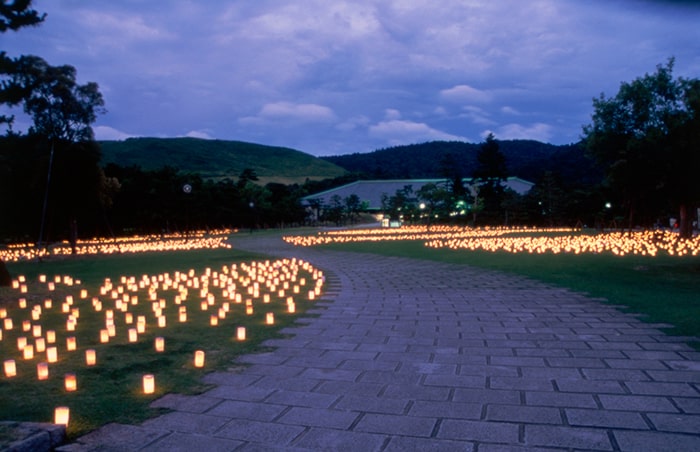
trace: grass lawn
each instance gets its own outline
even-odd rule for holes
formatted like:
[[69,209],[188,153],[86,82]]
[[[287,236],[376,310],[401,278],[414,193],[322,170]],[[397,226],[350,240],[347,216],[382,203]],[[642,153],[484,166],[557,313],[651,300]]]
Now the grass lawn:
[[[306,299],[315,282],[311,271],[298,267],[295,279],[290,278],[295,269],[291,263],[236,250],[221,249],[197,251],[135,254],[118,256],[69,258],[40,263],[28,262],[6,264],[13,276],[26,275],[29,288],[25,295],[17,289],[0,288],[0,313],[14,320],[12,330],[1,319],[0,361],[15,359],[17,375],[9,378],[0,369],[0,420],[52,422],[55,406],[69,406],[71,413],[67,432],[71,439],[109,422],[137,423],[157,414],[158,410],[148,408],[151,401],[167,393],[196,393],[208,389],[200,380],[208,371],[231,369],[236,356],[259,349],[262,341],[279,335],[279,329],[292,325],[296,318],[314,304]],[[34,359],[25,359],[18,348],[17,337],[27,337],[29,345],[36,343],[33,329],[23,331],[22,324],[25,320],[42,327],[41,337],[47,337],[46,330],[56,330],[56,344],[59,356],[58,362],[49,364],[49,378],[40,382],[37,377],[37,363],[47,361],[45,352],[36,352]],[[174,299],[180,294],[177,289],[164,287],[164,282],[155,283],[156,277],[167,273],[172,281],[176,271],[182,272],[181,289],[185,286],[185,276],[192,269],[194,274],[186,279],[188,284],[198,280],[199,288],[189,287],[186,297],[179,306]],[[47,283],[39,284],[39,275],[47,275],[50,282],[56,276],[69,275],[82,281],[80,285],[57,284],[52,292]],[[113,311],[116,334],[108,343],[100,343],[100,330],[106,328],[108,309]],[[68,330],[67,313],[62,312],[62,306],[71,295],[74,303],[67,309],[79,308],[75,332]],[[117,300],[121,301],[118,285],[128,296],[138,296],[138,303],[128,302],[128,312],[133,315],[132,323],[128,325],[127,314],[117,309]],[[267,260],[291,271],[286,275],[278,269],[276,286],[272,276],[262,278],[262,263]],[[136,327],[138,316],[146,317],[146,329],[135,342],[129,342],[127,330]],[[145,374],[155,374],[156,392],[149,395],[143,394],[141,377]],[[119,283],[122,276],[134,276],[137,283],[145,274],[151,282],[142,289]],[[64,373],[76,373],[78,389],[71,393],[64,388]],[[193,360],[195,350],[205,350],[205,368],[195,368]],[[89,347],[96,350],[97,366],[86,366],[84,353]],[[166,301],[161,315],[167,321],[164,327],[158,327],[156,309],[161,299]],[[157,352],[154,347],[155,337],[164,337],[165,352]],[[69,335],[77,338],[77,351],[68,351],[66,342]],[[99,291],[106,278],[110,278],[114,287],[103,295]],[[202,291],[205,280],[208,285],[208,293],[216,295],[210,304]],[[246,340],[238,340],[236,334],[240,326],[246,327]],[[41,319],[31,320],[31,314],[39,305],[42,309]],[[226,298],[223,290],[240,295],[240,302]],[[188,321],[180,323],[179,312],[184,305]],[[289,314],[289,296],[294,300],[296,313]],[[227,284],[221,283],[224,265],[228,267]],[[269,312],[274,314],[275,325],[265,324]],[[251,262],[259,262],[255,276],[250,272]],[[27,298],[27,308],[19,308],[20,298]],[[102,302],[101,310],[95,307],[93,296]],[[51,309],[44,306],[47,297],[53,300]],[[80,298],[80,289],[87,289],[88,297]],[[247,299],[253,307],[253,313],[246,312]],[[211,326],[212,316],[219,318],[217,326]],[[149,292],[156,292],[156,300],[149,299]],[[259,288],[258,296],[253,290],[257,280]],[[300,286],[298,295],[294,293],[294,285]],[[280,295],[286,280],[289,287]],[[232,264],[236,264],[237,276],[233,274]],[[229,310],[221,314],[225,303]]]
[[[627,311],[646,314],[645,321],[668,323],[676,327],[665,331],[678,335],[700,337],[700,257],[679,257],[667,256],[649,257],[630,255],[621,257],[608,254],[537,254],[439,249],[426,248],[421,241],[402,241],[398,242],[361,242],[323,245],[323,248],[425,259],[476,266],[518,274],[606,299],[611,303],[627,306]],[[700,350],[700,343],[694,342],[694,346]]]

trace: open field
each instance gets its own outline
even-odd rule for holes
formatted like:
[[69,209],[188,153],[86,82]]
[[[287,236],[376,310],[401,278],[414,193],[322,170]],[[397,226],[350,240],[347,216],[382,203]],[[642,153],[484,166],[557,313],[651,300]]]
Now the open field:
[[[0,376],[0,420],[53,422],[54,407],[70,407],[69,437],[76,437],[109,422],[136,423],[157,414],[158,410],[149,408],[150,402],[166,393],[198,393],[208,388],[200,378],[210,371],[229,369],[236,356],[259,348],[262,341],[279,335],[279,330],[292,324],[297,316],[313,305],[309,300],[321,294],[322,274],[308,264],[293,260],[273,260],[249,253],[228,249],[215,249],[53,259],[48,262],[18,262],[7,264],[19,287],[0,289],[0,356],[4,367]],[[144,395],[141,379],[145,374],[155,375],[155,392]],[[69,372],[76,376],[78,390],[70,391],[66,388],[64,378]],[[205,351],[205,363],[202,368],[194,367],[195,350]],[[48,363],[48,379],[39,380],[39,363]],[[97,364],[86,364],[87,349],[96,350]],[[17,376],[8,376],[4,363],[14,360]],[[30,359],[18,342],[26,341],[35,354]],[[58,361],[49,363],[49,347],[57,348]],[[163,338],[166,350],[159,352],[155,347],[157,337]],[[69,338],[76,338],[76,350],[70,350]],[[55,331],[56,341],[51,340],[49,331]],[[103,342],[103,331],[107,332],[107,342]],[[23,282],[18,280],[20,274],[27,279]]]

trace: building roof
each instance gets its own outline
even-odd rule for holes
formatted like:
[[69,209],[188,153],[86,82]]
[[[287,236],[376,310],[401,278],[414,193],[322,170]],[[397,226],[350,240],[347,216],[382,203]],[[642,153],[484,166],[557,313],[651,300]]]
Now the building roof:
[[[361,180],[325,191],[303,197],[301,201],[307,203],[311,200],[320,200],[322,204],[329,205],[332,197],[337,195],[343,200],[353,194],[358,196],[361,202],[366,204],[368,210],[380,210],[382,207],[382,195],[394,196],[398,190],[402,190],[406,187],[411,187],[414,194],[425,185],[431,183],[438,185],[446,184],[447,180],[443,178],[437,179],[408,179],[386,180]],[[535,185],[531,182],[515,177],[510,177],[504,182],[504,186],[513,190],[519,194],[525,194]],[[463,181],[469,185],[472,180],[467,178]]]

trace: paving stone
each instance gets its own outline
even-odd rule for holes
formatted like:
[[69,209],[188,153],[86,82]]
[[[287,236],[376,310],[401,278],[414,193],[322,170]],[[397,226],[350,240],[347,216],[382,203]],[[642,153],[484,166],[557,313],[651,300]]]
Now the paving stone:
[[408,404],[407,400],[388,398],[372,397],[358,396],[350,394],[342,397],[338,403],[333,408],[375,413],[383,413],[400,414],[404,412]]
[[700,435],[700,415],[680,414],[648,413],[648,417],[657,429],[661,431],[678,432]]
[[424,437],[430,437],[437,422],[437,418],[419,417],[385,414],[375,414],[369,413],[362,417],[353,430],[359,432],[378,433],[390,435],[400,435]]
[[[405,436],[393,436],[382,452],[404,452],[409,451],[432,452],[473,452],[475,449],[475,444],[468,441],[444,440],[429,439]],[[480,446],[480,452],[483,446]]]
[[281,446],[289,445],[293,440],[301,435],[305,429],[304,427],[270,422],[261,422],[244,419],[234,419],[216,431],[216,436],[219,437],[251,442]]
[[476,403],[465,403],[450,401],[445,402],[427,401],[415,401],[411,406],[408,414],[412,416],[417,416],[437,418],[448,418],[476,420],[480,419],[482,411],[482,404]]
[[581,408],[598,408],[597,404],[592,394],[580,394],[557,392],[540,392],[528,391],[524,394],[525,400],[527,405],[538,406],[564,407]]
[[200,395],[193,396],[189,395],[171,394],[167,394],[162,397],[154,401],[150,405],[151,408],[166,408],[174,410],[196,413],[203,413],[213,407],[222,402],[223,399],[207,397]]
[[622,395],[600,395],[599,398],[604,408],[614,410],[652,412],[670,412],[674,413],[678,411],[668,398],[656,396]]
[[308,450],[343,451],[364,451],[362,452],[380,451],[388,438],[384,435],[340,430],[334,429],[312,428],[306,432],[295,442],[294,446]]
[[673,434],[662,432],[626,431],[614,431],[614,435],[617,443],[622,451],[643,451],[666,452],[697,452],[700,448],[700,435],[689,435]]
[[190,452],[194,450],[229,451],[236,449],[245,443],[242,441],[220,438],[208,435],[181,433],[175,432],[153,443],[148,445],[147,450],[150,452]]
[[325,394],[316,392],[296,391],[277,391],[265,400],[266,402],[284,405],[306,407],[327,408],[340,398],[340,394]]
[[595,429],[558,426],[532,425],[525,425],[525,441],[526,445],[541,446],[565,447],[569,448],[591,450],[614,450],[606,431],[602,429]]
[[486,420],[513,422],[521,423],[525,424],[529,423],[544,424],[563,424],[562,419],[558,408],[548,407],[537,407],[514,405],[498,405],[494,404],[487,407],[486,416]]
[[228,419],[248,419],[260,421],[271,421],[280,415],[287,407],[281,404],[263,403],[259,403],[227,400],[223,402],[207,412],[206,414],[215,416],[224,417]]
[[277,420],[279,422],[289,424],[313,427],[322,427],[347,430],[345,429],[349,429],[360,415],[360,413],[351,411],[326,409],[299,407],[293,407]]
[[654,395],[676,396],[695,397],[700,397],[700,393],[691,386],[684,383],[649,382],[644,382],[632,381],[630,382],[626,382],[626,385],[633,394]]
[[156,418],[145,421],[142,425],[147,428],[159,429],[180,432],[205,434],[214,432],[229,420],[218,416],[175,411],[160,416]]
[[438,438],[455,439],[471,441],[503,443],[508,444],[518,443],[519,433],[519,429],[518,424],[513,423],[459,420],[446,419],[441,422],[437,435]]
[[582,409],[566,408],[565,413],[569,424],[573,426],[581,426],[611,428],[624,428],[644,430],[649,428],[639,412],[632,412]]

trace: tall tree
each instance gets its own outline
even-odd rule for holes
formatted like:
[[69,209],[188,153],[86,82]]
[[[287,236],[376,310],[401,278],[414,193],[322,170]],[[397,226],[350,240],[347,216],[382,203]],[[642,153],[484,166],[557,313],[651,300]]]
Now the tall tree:
[[10,29],[14,31],[26,26],[35,26],[42,22],[45,18],[47,14],[41,14],[31,7],[32,0],[0,0],[0,32],[5,32]]
[[483,205],[482,214],[486,215],[491,221],[495,221],[500,218],[501,206],[504,191],[503,182],[507,177],[507,170],[505,157],[499,148],[499,144],[492,133],[490,133],[480,148],[477,155],[477,166],[473,174],[475,189],[477,192],[477,198],[481,198]]
[[690,168],[696,168],[700,151],[696,128],[700,112],[698,80],[674,79],[672,75],[674,60],[670,59],[665,66],[658,65],[655,73],[642,76],[630,82],[623,82],[615,97],[606,98],[603,93],[593,101],[594,111],[591,124],[585,126],[583,130],[585,143],[588,151],[606,171],[606,180],[611,189],[620,194],[627,215],[629,228],[634,226],[640,210],[660,209],[650,202],[661,193],[669,197],[679,210],[681,223],[681,236],[689,237],[692,233],[689,205],[698,202],[698,192],[693,186],[695,175],[689,174]]

